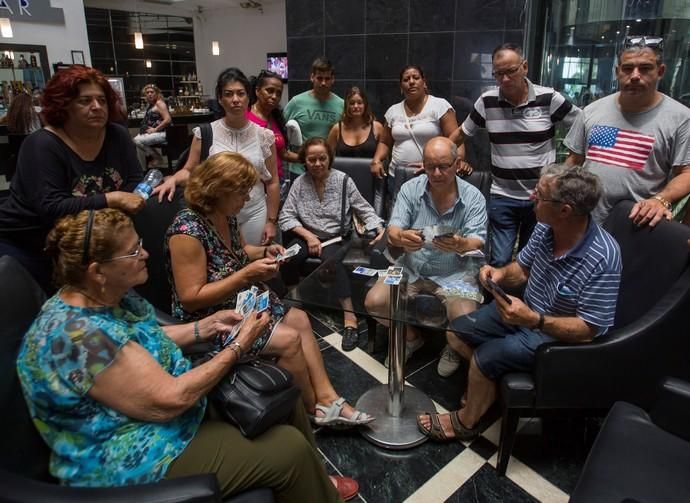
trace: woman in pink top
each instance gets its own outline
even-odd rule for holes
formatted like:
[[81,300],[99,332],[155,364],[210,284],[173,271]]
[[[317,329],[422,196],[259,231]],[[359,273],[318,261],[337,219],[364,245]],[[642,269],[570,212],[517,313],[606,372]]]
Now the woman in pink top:
[[290,162],[299,162],[297,154],[287,150],[285,120],[280,104],[283,91],[283,83],[279,74],[263,69],[256,78],[252,79],[252,86],[254,91],[251,95],[251,103],[250,108],[247,112],[247,118],[258,125],[269,129],[275,134],[275,145],[277,154],[277,171],[282,184],[284,177],[282,165],[283,161]]

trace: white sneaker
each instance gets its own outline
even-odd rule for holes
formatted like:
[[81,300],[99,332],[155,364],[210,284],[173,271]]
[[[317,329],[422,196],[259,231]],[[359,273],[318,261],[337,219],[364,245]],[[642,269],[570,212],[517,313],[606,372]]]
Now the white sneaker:
[[438,374],[443,377],[449,377],[457,371],[461,362],[461,356],[453,350],[451,349],[449,345],[446,345],[441,353],[437,369]]
[[[421,336],[413,340],[405,342],[406,349],[405,354],[405,362],[406,364],[414,352],[421,348],[424,344],[424,340]],[[387,355],[383,365],[387,368],[389,367],[389,356]]]

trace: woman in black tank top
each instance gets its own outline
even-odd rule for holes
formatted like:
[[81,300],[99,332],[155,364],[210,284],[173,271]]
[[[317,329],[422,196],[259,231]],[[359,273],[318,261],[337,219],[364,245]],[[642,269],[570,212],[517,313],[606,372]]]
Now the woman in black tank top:
[[349,157],[372,158],[376,150],[377,144],[383,127],[381,123],[375,120],[375,116],[370,109],[366,95],[357,87],[351,87],[344,100],[344,110],[341,121],[332,127],[328,137],[328,143],[335,153],[335,157]]

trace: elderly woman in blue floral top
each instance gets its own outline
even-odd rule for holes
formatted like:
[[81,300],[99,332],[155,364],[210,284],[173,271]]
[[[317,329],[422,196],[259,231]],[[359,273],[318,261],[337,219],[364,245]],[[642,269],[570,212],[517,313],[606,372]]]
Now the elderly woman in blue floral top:
[[121,486],[202,473],[216,473],[224,496],[255,487],[271,487],[280,501],[340,501],[335,485],[351,488],[357,484],[350,479],[330,481],[315,449],[313,437],[302,404],[296,406],[290,425],[277,425],[256,439],[247,439],[231,424],[205,418],[206,394],[265,331],[269,321],[266,314],[249,319],[240,329],[236,342],[194,369],[179,349],[231,329],[240,316],[230,311],[220,311],[196,322],[162,328],[157,324],[152,306],[129,289],[146,281],[148,275],[145,262],[147,255],[129,217],[115,209],[85,211],[62,218],[48,236],[47,249],[54,256],[56,277],[63,286],[45,305],[25,336],[17,362],[18,373],[33,421],[53,452],[50,465],[51,473],[65,484],[77,486]]

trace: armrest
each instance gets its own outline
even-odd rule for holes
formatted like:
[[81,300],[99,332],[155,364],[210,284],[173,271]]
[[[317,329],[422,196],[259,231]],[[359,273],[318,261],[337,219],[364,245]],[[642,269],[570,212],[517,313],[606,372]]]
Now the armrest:
[[163,326],[170,325],[174,325],[183,323],[182,321],[163,311],[157,308],[155,308],[156,319],[159,325]]
[[690,383],[674,378],[666,378],[660,383],[659,390],[659,396],[650,413],[651,419],[656,425],[670,433],[690,442]]
[[122,487],[104,488],[89,488],[61,486],[37,481],[4,471],[0,470],[0,485],[3,489],[3,501],[10,503],[32,503],[38,501],[44,501],[54,503],[84,503],[96,501],[103,503],[185,503],[217,503],[221,501],[220,493],[215,475],[211,474],[165,480],[155,483]]

